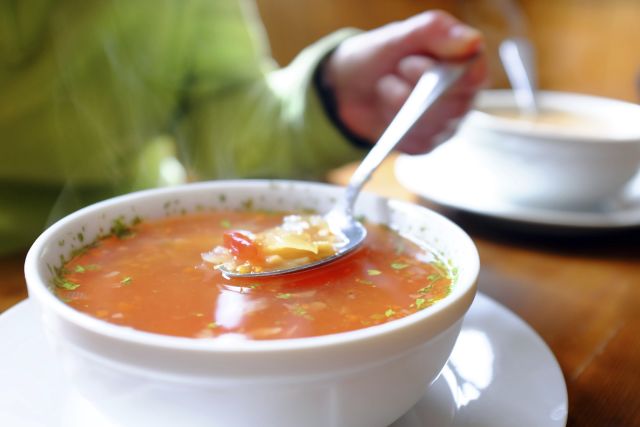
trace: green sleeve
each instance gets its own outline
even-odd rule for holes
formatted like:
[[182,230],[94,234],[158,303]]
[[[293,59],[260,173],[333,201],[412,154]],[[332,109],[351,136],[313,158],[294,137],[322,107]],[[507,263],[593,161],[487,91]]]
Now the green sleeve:
[[[350,30],[343,30],[328,36],[304,50],[286,67],[277,70],[271,62],[263,60],[269,56],[256,33],[260,28],[252,17],[251,11],[245,10],[238,14],[235,26],[231,14],[227,14],[224,39],[220,39],[218,31],[207,23],[206,15],[195,36],[203,46],[210,47],[198,51],[196,74],[187,94],[184,115],[179,128],[181,155],[191,174],[200,179],[233,178],[239,177],[262,178],[268,177],[312,179],[321,177],[329,169],[361,157],[363,150],[349,143],[331,123],[324,111],[313,83],[313,76],[319,64],[338,43],[354,33]],[[214,81],[224,81],[225,85],[217,86]]]
[[279,69],[271,60],[260,23],[250,2],[241,0],[112,0],[79,4],[71,0],[40,0],[36,2],[0,1],[0,173],[0,254],[27,248],[47,224],[88,204],[132,190],[179,183],[188,179],[219,179],[245,177],[319,178],[330,168],[360,157],[363,150],[349,143],[330,123],[320,103],[313,84],[313,76],[321,60],[351,31],[336,32],[305,50],[289,66]]

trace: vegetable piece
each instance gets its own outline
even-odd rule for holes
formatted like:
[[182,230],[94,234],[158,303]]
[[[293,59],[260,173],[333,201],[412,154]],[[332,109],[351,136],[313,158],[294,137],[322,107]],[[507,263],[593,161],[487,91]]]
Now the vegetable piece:
[[401,270],[408,267],[409,265],[404,263],[398,262],[394,262],[390,265],[393,269],[397,270]]
[[250,261],[256,258],[258,254],[258,247],[249,236],[239,231],[234,230],[232,231],[228,231],[223,234],[223,245],[232,251],[232,254],[242,260],[246,260]]

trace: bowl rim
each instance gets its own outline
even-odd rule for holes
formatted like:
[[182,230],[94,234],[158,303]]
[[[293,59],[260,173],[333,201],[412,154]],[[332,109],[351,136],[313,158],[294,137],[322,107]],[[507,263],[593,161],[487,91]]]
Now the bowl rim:
[[[475,101],[473,109],[469,113],[465,121],[473,126],[498,132],[516,135],[523,135],[529,138],[542,139],[552,139],[556,141],[585,143],[599,143],[640,144],[640,127],[629,127],[637,131],[630,134],[571,132],[570,130],[562,131],[558,128],[543,126],[538,127],[528,126],[507,118],[502,118],[480,110],[482,104],[488,101],[501,102],[506,103],[505,107],[512,107],[516,108],[513,90],[507,89],[492,89],[481,91]],[[546,90],[540,90],[537,95],[542,103],[549,102],[558,103],[553,105],[554,109],[562,111],[571,111],[567,108],[562,108],[566,101],[586,103],[599,103],[607,106],[625,109],[638,116],[640,122],[640,105],[623,100],[581,93]]]
[[[64,227],[111,206],[139,203],[146,198],[165,194],[168,198],[172,194],[188,191],[204,191],[222,187],[228,188],[232,186],[255,187],[256,191],[274,184],[291,184],[309,187],[329,187],[337,190],[342,187],[329,184],[290,180],[218,180],[138,191],[108,199],[85,207],[62,218],[46,229],[35,241],[29,250],[25,259],[24,270],[29,296],[53,311],[58,316],[84,331],[117,341],[135,345],[141,345],[158,349],[213,353],[275,353],[296,350],[310,350],[372,340],[421,323],[446,311],[464,308],[457,318],[462,319],[475,295],[480,265],[478,251],[470,236],[456,224],[442,215],[422,206],[369,193],[369,195],[393,205],[408,207],[428,216],[430,221],[439,221],[458,234],[458,240],[468,247],[469,256],[465,281],[459,280],[451,293],[435,304],[420,311],[390,322],[351,331],[312,337],[266,340],[223,341],[173,336],[143,331],[110,323],[93,317],[68,306],[53,294],[39,270],[39,259],[49,245],[54,245],[54,235]],[[452,324],[448,324],[439,331],[445,331]]]

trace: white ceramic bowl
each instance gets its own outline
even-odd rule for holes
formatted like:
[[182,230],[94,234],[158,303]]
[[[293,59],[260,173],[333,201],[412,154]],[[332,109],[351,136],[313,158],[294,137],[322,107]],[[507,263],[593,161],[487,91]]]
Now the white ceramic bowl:
[[578,115],[585,119],[582,126],[534,125],[525,121],[504,118],[484,112],[497,109],[517,111],[513,92],[508,90],[489,90],[481,93],[476,101],[476,109],[471,112],[460,127],[456,143],[464,144],[477,158],[477,165],[484,170],[489,183],[501,194],[513,201],[528,205],[549,208],[574,209],[591,209],[619,195],[625,186],[638,171],[640,166],[640,106],[633,104],[604,98],[568,93],[540,91],[538,98],[541,109]]
[[85,243],[107,230],[113,219],[120,217],[154,218],[207,207],[239,209],[250,199],[255,208],[277,210],[307,208],[325,212],[341,193],[341,188],[327,185],[288,181],[221,181],[133,193],[87,207],[57,222],[39,237],[27,255],[25,269],[29,295],[39,308],[45,330],[60,358],[49,363],[62,364],[79,393],[105,418],[120,426],[138,425],[171,426],[331,426],[366,427],[387,426],[411,407],[436,377],[448,358],[458,335],[463,317],[475,295],[479,261],[474,244],[462,230],[444,217],[418,206],[362,193],[356,211],[373,221],[386,223],[436,249],[459,269],[458,278],[450,295],[433,306],[411,315],[382,325],[345,333],[309,338],[225,343],[214,340],[171,337],[139,331],[107,323],[74,310],[56,298],[50,290],[51,271],[79,245],[78,234],[83,233]]

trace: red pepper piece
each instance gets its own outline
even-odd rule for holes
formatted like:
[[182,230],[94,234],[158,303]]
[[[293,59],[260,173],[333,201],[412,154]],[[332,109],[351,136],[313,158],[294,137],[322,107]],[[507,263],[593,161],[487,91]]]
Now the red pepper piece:
[[258,257],[258,247],[250,237],[243,233],[238,231],[228,231],[223,234],[223,245],[231,250],[232,254],[242,261],[250,261]]

